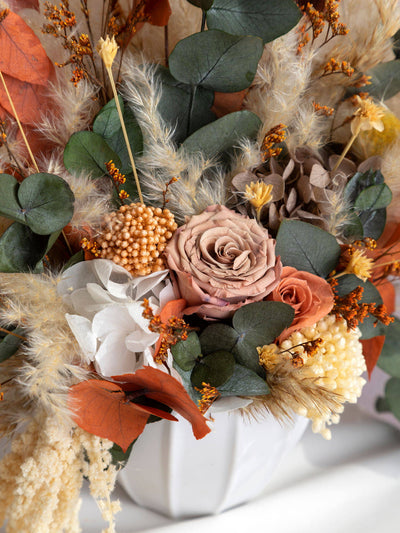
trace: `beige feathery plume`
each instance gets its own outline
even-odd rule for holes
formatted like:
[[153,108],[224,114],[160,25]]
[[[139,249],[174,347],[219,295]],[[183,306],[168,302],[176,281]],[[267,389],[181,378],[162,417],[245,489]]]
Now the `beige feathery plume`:
[[28,274],[0,274],[1,303],[0,314],[0,323],[5,329],[16,325],[24,327],[24,335],[28,340],[16,354],[1,365],[1,382],[8,382],[3,386],[4,398],[1,404],[2,414],[0,421],[0,436],[11,434],[40,413],[46,413],[53,416],[60,425],[71,423],[67,402],[68,389],[72,384],[82,380],[87,376],[80,350],[65,319],[65,309],[61,298],[57,293],[55,278]]
[[309,48],[297,55],[298,35],[295,29],[287,34],[266,45],[261,59],[259,63],[255,79],[245,100],[245,107],[256,113],[261,119],[263,123],[259,133],[258,141],[260,145],[266,133],[280,122],[286,124],[290,133],[291,125],[295,120],[298,113],[305,105],[310,106],[306,93],[310,80],[313,51]]
[[58,71],[58,79],[57,83],[50,86],[49,91],[49,96],[53,101],[58,111],[53,115],[48,114],[42,117],[36,128],[41,134],[53,144],[64,149],[69,139],[73,133],[87,129],[92,123],[95,115],[99,109],[98,99],[96,100],[96,90],[89,82],[82,80],[76,88],[68,79],[70,74],[65,70]]
[[143,133],[145,147],[143,156],[137,159],[137,166],[140,173],[140,181],[146,201],[153,205],[162,205],[166,184],[173,178],[178,178],[177,182],[171,184],[168,207],[174,214],[177,221],[183,222],[186,216],[190,216],[201,212],[209,205],[216,204],[224,204],[226,200],[226,191],[223,174],[218,171],[211,160],[205,158],[201,153],[195,154],[186,154],[182,148],[177,149],[172,139],[172,132],[163,122],[157,110],[157,106],[161,95],[161,87],[156,78],[153,66],[148,64],[140,64],[131,57],[125,63],[123,71],[124,84],[122,90],[125,99],[135,114]]
[[[309,93],[316,101],[324,105],[335,107],[341,100],[347,87],[354,83],[354,75],[350,77],[341,74],[337,74],[320,77],[327,62],[333,57],[339,62],[346,61],[358,72],[365,72],[379,64],[394,59],[392,37],[400,28],[400,5],[397,0],[363,0],[361,7],[359,0],[347,0],[340,3],[340,21],[346,24],[349,31],[348,35],[335,37],[332,41],[325,45],[321,46],[325,32],[316,40],[314,47],[316,51],[313,61],[313,81],[310,86]],[[369,24],[372,19],[374,24]],[[323,101],[320,100],[323,94]]]
[[74,175],[66,171],[62,159],[63,155],[61,151],[55,151],[51,156],[42,158],[39,162],[39,166],[43,171],[57,175],[64,179],[70,187],[74,195],[74,212],[70,224],[74,230],[88,229],[88,226],[95,231],[101,228],[104,221],[104,217],[111,211],[112,191],[111,185],[108,179],[92,179],[91,176],[84,172]]

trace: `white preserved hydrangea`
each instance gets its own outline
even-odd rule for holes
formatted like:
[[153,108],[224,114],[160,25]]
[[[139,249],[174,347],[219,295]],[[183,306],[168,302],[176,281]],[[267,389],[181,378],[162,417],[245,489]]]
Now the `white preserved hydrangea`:
[[[359,340],[362,332],[358,329],[348,329],[346,321],[342,319],[338,320],[332,315],[328,315],[313,326],[306,328],[294,333],[280,345],[280,350],[289,350],[300,344],[320,338],[324,341],[313,357],[309,357],[304,353],[300,354],[305,364],[298,371],[301,376],[301,380],[311,380],[318,386],[334,393],[341,404],[346,402],[356,403],[361,394],[363,386],[366,382],[361,376],[366,369],[365,361],[362,352],[362,346]],[[291,406],[294,411],[311,419],[313,432],[320,433],[327,439],[331,438],[330,430],[325,426],[334,423],[338,423],[340,418],[338,413],[343,411],[343,405],[333,413],[330,409],[322,409],[311,402],[307,406],[298,404],[294,401]]]
[[58,284],[58,290],[70,311],[66,318],[71,329],[89,363],[93,361],[97,371],[105,376],[131,373],[145,365],[155,366],[152,349],[160,334],[151,332],[148,328],[149,321],[143,317],[143,299],[147,298],[152,309],[156,313],[169,301],[175,298],[167,270],[145,276],[133,278],[124,268],[107,259],[94,259],[95,260],[81,262],[67,269],[62,276]]

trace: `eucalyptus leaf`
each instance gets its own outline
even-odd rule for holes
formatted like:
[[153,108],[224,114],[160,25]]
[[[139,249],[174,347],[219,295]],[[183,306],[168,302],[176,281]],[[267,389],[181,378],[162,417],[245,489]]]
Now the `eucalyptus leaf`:
[[234,396],[238,396],[242,395],[247,396],[257,396],[269,394],[269,388],[265,380],[251,370],[239,364],[235,364],[233,374],[222,386],[218,387],[221,397]]
[[255,138],[262,122],[254,113],[246,110],[231,113],[199,129],[185,140],[182,145],[185,151],[189,153],[203,152],[206,158],[221,157],[226,152],[232,149],[238,142],[241,138]]
[[362,91],[367,92],[372,96],[379,100],[386,100],[391,98],[397,94],[400,90],[400,60],[396,59],[388,62],[381,63],[364,73],[368,76],[371,76],[370,84],[365,87],[362,87]]
[[211,110],[214,100],[214,91],[200,86],[191,86],[183,83],[176,80],[165,67],[159,66],[157,70],[157,74],[160,78],[162,83],[162,90],[160,99],[157,109],[165,123],[173,130],[173,138],[176,143],[180,144],[191,134],[200,128],[215,120],[216,116]]
[[213,0],[187,0],[189,3],[204,10],[209,10],[213,3]]
[[0,238],[0,272],[26,272],[33,271],[38,263],[45,255],[48,242],[48,236],[45,236],[36,234],[27,226],[18,222],[14,222],[11,226],[9,226]]
[[207,14],[207,25],[209,29],[218,29],[234,35],[254,35],[263,39],[264,43],[269,42],[288,32],[297,24],[301,17],[301,12],[293,0],[270,0],[262,2],[259,0],[214,0],[213,4]]
[[237,362],[259,374],[263,374],[263,370],[259,363],[259,356],[257,351],[257,347],[272,343],[280,334],[286,328],[290,326],[294,318],[294,309],[289,305],[279,302],[267,302],[266,301],[253,303],[243,306],[234,314],[232,323],[235,330],[238,334],[238,339],[233,349],[234,354]]
[[12,176],[8,174],[0,174],[0,214],[6,217],[14,219],[15,214],[21,210],[21,207],[19,203],[17,194],[19,186],[18,181]]
[[231,327],[225,324],[219,323],[215,323],[207,327],[201,334],[199,338],[201,346],[201,352],[206,355],[218,350],[223,350],[232,351],[238,340],[238,333]]
[[171,347],[171,352],[173,356],[174,362],[182,369],[186,371],[190,370],[194,367],[196,360],[201,354],[201,347],[200,342],[198,336],[195,332],[190,332],[186,340],[180,341],[176,344]]
[[376,401],[375,406],[376,410],[380,413],[386,412],[390,411],[390,407],[386,399],[382,397],[378,397]]
[[[130,174],[133,178],[131,163],[122,128],[121,126],[112,136],[104,136],[107,143],[115,152],[121,161],[120,168],[114,161],[114,163],[120,170],[122,174],[126,174],[127,182]],[[142,154],[143,150],[143,138],[141,129],[132,111],[126,106],[124,113],[124,121],[128,137],[129,143],[134,159]]]
[[385,397],[387,404],[392,412],[396,418],[400,420],[400,379],[395,377],[389,379],[385,387]]
[[107,174],[105,163],[112,160],[117,168],[121,169],[122,164],[119,157],[109,146],[100,134],[88,131],[73,133],[66,146],[64,152],[64,164],[68,171],[75,175],[84,172],[90,175],[94,178],[100,178]]
[[110,450],[109,449],[112,459],[112,464],[118,467],[119,469],[125,466],[131,454],[134,445],[137,440],[136,438],[129,446],[125,453],[121,447],[114,443]]
[[392,194],[390,188],[385,184],[384,183],[377,185],[373,185],[363,190],[358,196],[353,206],[358,210],[365,210],[369,209],[374,210],[383,208],[387,207],[390,203],[392,199]]
[[375,185],[384,184],[384,178],[380,170],[369,169],[369,170],[363,173],[359,172],[355,173],[346,185],[344,193],[345,198],[349,203],[354,204],[357,198],[363,190],[371,186]]
[[80,250],[74,254],[62,268],[62,272],[63,272],[74,265],[85,260],[85,255],[83,250]]
[[325,278],[335,269],[340,255],[340,247],[333,235],[319,228],[308,223],[294,220],[284,220],[281,224],[277,236],[275,254],[280,257],[284,266],[290,266],[302,271],[306,271],[319,276]]
[[25,332],[24,328],[18,327],[11,330],[10,329],[11,333],[5,335],[4,338],[0,339],[0,363],[8,359],[16,353],[19,347],[23,341],[22,337],[24,336]]
[[[373,284],[369,281],[364,282],[356,276],[351,274],[338,278],[338,284],[336,288],[338,295],[342,297],[346,295],[359,286],[363,287],[363,293],[361,303],[375,303],[380,306],[383,302],[379,292]],[[362,339],[365,340],[380,335],[385,335],[388,327],[379,321],[378,323],[376,318],[372,316],[367,316],[362,323],[359,323],[359,327],[362,333]]]
[[387,217],[385,208],[381,209],[375,210],[366,210],[359,213],[359,218],[362,224],[364,237],[368,237],[372,238],[376,240],[381,236],[384,230],[386,223],[386,219]]
[[217,30],[211,30],[203,32],[196,33],[178,42],[169,57],[169,66],[172,77],[184,83],[195,86],[199,85],[214,91],[227,92],[233,92],[240,91],[249,87],[253,80],[256,72],[258,63],[263,51],[263,43],[260,38],[252,36],[236,36]]
[[1,176],[0,214],[19,222],[28,225],[36,234],[47,235],[62,229],[71,220],[73,213],[74,196],[68,184],[61,177],[51,174],[39,173],[28,176],[20,185],[12,176],[6,174]]
[[[106,139],[110,138],[114,135],[121,129],[121,125],[114,97],[100,110],[95,119],[93,123],[93,131],[99,134]],[[124,113],[124,103],[122,97],[118,96],[119,101],[122,113]]]
[[352,211],[350,211],[347,217],[347,221],[344,227],[343,232],[344,237],[350,241],[361,240],[364,236],[364,231],[362,223],[359,217]]
[[174,362],[173,366],[180,376],[182,380],[183,385],[191,398],[196,405],[201,399],[201,394],[195,390],[192,384],[191,379],[192,370],[186,371],[184,370],[178,365]]
[[194,386],[200,388],[206,383],[214,387],[218,387],[224,384],[233,374],[235,363],[235,357],[229,352],[220,350],[199,359],[194,366],[191,376],[191,381]]
[[395,321],[387,327],[386,331],[385,342],[377,364],[383,371],[394,377],[400,378],[400,346],[399,342],[400,336],[400,320],[395,317]]

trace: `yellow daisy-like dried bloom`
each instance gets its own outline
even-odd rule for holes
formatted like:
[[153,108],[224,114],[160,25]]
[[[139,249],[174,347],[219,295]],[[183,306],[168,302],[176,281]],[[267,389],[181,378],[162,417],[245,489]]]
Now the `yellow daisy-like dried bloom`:
[[[266,359],[267,381],[270,388],[270,394],[254,400],[254,409],[266,408],[278,419],[290,418],[293,412],[312,419],[312,430],[327,439],[331,439],[331,431],[325,426],[338,422],[345,402],[355,403],[360,395],[365,381],[360,375],[366,370],[364,358],[362,354],[362,346],[359,340],[361,334],[358,328],[348,330],[346,320],[338,320],[332,315],[328,315],[313,326],[294,333],[280,345],[278,354],[271,344],[258,349],[262,365]],[[321,338],[317,349],[312,355],[301,345]],[[297,363],[301,358],[301,364]]]
[[96,48],[100,56],[103,61],[106,68],[111,68],[113,62],[119,47],[116,42],[114,36],[110,39],[108,35],[106,39],[100,38],[97,44]]
[[372,98],[363,99],[358,95],[355,97],[358,107],[353,116],[354,117],[351,123],[351,131],[353,135],[357,135],[361,131],[365,131],[374,129],[380,132],[384,131],[384,124],[382,119],[384,115],[384,109],[379,105],[373,102]]
[[371,277],[373,265],[373,260],[365,256],[364,250],[354,250],[346,267],[345,272],[349,274],[354,274],[364,282],[368,280]]
[[383,115],[382,120],[384,127],[384,131],[378,131],[375,129],[360,132],[351,150],[361,159],[366,159],[375,155],[382,155],[387,149],[391,145],[400,137],[400,121],[398,117],[387,109],[383,107]]
[[250,185],[246,185],[246,189],[244,194],[246,199],[253,205],[256,211],[258,219],[262,208],[262,207],[271,201],[273,197],[271,193],[273,189],[273,185],[268,183],[268,185],[261,181],[251,182]]

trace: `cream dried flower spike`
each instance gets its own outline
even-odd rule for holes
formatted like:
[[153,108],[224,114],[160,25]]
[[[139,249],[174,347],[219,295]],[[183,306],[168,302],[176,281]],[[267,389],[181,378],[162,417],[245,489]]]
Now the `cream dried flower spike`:
[[127,132],[120,105],[115,83],[112,72],[112,65],[119,48],[115,40],[114,36],[110,39],[108,35],[105,41],[102,37],[99,41],[96,48],[106,68],[111,85],[121,125],[131,164],[140,201],[142,204],[144,203],[136,168]]

